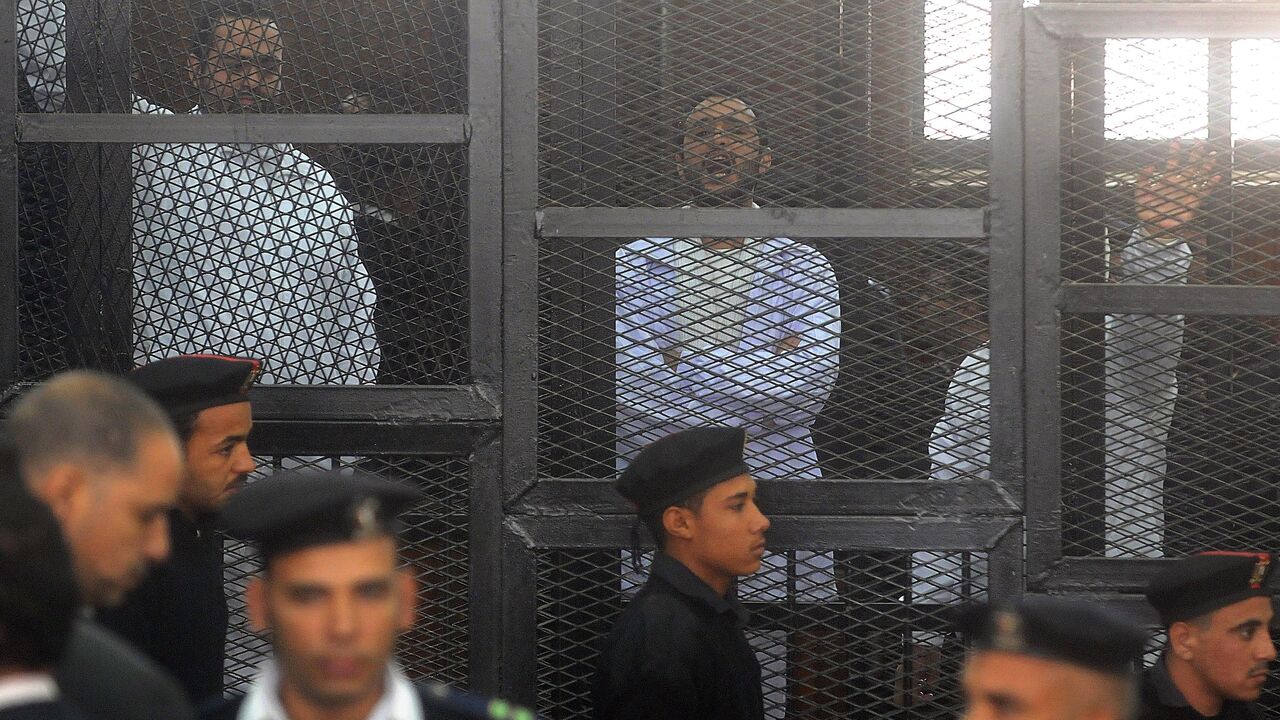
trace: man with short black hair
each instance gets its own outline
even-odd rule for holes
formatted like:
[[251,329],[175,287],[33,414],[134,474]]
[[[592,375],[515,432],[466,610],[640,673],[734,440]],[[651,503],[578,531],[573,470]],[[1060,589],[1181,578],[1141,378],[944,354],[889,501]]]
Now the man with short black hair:
[[1206,552],[1180,560],[1150,580],[1146,592],[1149,603],[1156,608],[1167,631],[1168,643],[1160,660],[1143,674],[1141,720],[1198,720],[1203,717],[1224,720],[1246,720],[1263,717],[1256,704],[1277,653],[1269,628],[1273,617],[1271,577],[1275,559],[1270,553],[1236,552]]
[[649,526],[659,548],[648,581],[619,619],[601,652],[593,691],[594,717],[601,720],[680,718],[758,720],[764,717],[760,666],[743,632],[749,616],[733,595],[736,580],[760,569],[769,522],[756,505],[756,484],[743,457],[745,434],[740,428],[702,426],[674,433],[643,448],[618,481],[618,491],[635,505],[639,519]]
[[183,444],[186,470],[178,492],[176,508],[169,513],[170,561],[155,568],[122,605],[100,610],[100,621],[168,670],[183,687],[194,705],[222,696],[228,615],[223,576],[223,536],[214,523],[215,517],[231,494],[242,488],[256,466],[246,443],[254,421],[247,392],[261,373],[262,363],[255,359],[200,355],[171,357],[135,369],[125,377],[157,402],[172,418]]
[[204,714],[210,720],[535,720],[532,712],[505,702],[460,692],[438,684],[413,685],[392,659],[397,636],[414,624],[417,586],[412,573],[397,557],[398,514],[422,499],[419,491],[371,476],[312,470],[272,476],[253,483],[229,501],[222,515],[230,536],[257,543],[264,568],[245,590],[250,619],[257,630],[270,633],[274,656],[260,670],[247,694],[229,699]]
[[[18,451],[22,477],[31,493],[46,504],[58,520],[70,548],[81,602],[92,607],[117,605],[145,577],[148,565],[161,562],[169,556],[167,517],[175,502],[182,471],[182,452],[168,417],[148,397],[121,379],[95,372],[75,371],[58,375],[19,398],[4,424]],[[180,720],[193,715],[181,691],[162,669],[94,622],[83,619],[76,624],[69,648],[56,674],[60,688],[75,706],[104,720]]]
[[1136,683],[1136,667],[1147,635],[1139,626],[1094,604],[1040,596],[1013,603],[970,606],[961,616],[958,629],[973,642],[963,673],[965,704],[964,720],[1127,720],[1132,716]]
[[61,660],[70,636],[78,606],[78,594],[69,552],[57,522],[47,507],[29,495],[19,480],[16,457],[12,447],[0,442],[0,720],[71,720],[82,717],[70,704],[60,698],[52,673]]

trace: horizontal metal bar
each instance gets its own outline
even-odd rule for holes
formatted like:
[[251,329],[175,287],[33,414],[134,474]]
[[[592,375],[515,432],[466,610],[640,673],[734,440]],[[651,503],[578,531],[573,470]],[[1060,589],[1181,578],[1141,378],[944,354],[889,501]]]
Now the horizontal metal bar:
[[1140,592],[1144,590],[1149,580],[1173,560],[1138,558],[1064,558],[1039,577],[1031,578],[1028,582],[1037,589],[1053,592]]
[[[923,550],[987,550],[1021,520],[1017,518],[929,518],[794,516],[774,515],[767,539],[772,547],[789,549]],[[509,529],[521,536],[529,547],[552,549],[571,548],[624,548],[630,546],[630,531],[634,516],[567,515],[563,516],[532,516],[511,514],[507,520]]]
[[392,386],[275,386],[257,386],[249,392],[256,418],[280,421],[341,421],[371,423],[430,424],[446,421],[497,421],[500,417],[500,411],[493,392],[481,385],[404,387]]
[[465,115],[379,115],[307,114],[285,115],[258,114],[216,115],[143,115],[86,113],[46,114],[18,114],[18,138],[21,143],[262,143],[294,142],[299,143],[458,144],[468,142],[467,119]]
[[393,455],[469,457],[477,445],[486,441],[496,434],[498,426],[494,424],[448,422],[429,425],[395,425],[336,422],[279,422],[267,420],[256,421],[248,444],[255,455],[309,455],[332,456]]
[[1059,292],[1059,308],[1064,312],[1081,314],[1088,313],[1182,314],[1208,316],[1267,316],[1280,315],[1280,286],[1154,285],[1133,285],[1110,283],[1074,283],[1062,285]]
[[[760,481],[759,500],[766,514],[809,515],[826,515],[843,511],[851,515],[897,515],[938,514],[943,511],[950,515],[1013,515],[1020,512],[1014,500],[993,483],[974,480],[942,482],[932,480],[854,479]],[[615,491],[613,481],[590,479],[541,479],[510,511],[517,514],[538,515],[594,514],[599,515],[632,515],[635,509]]]
[[1135,2],[1127,3],[1093,2],[1059,3],[1044,3],[1030,10],[1050,34],[1066,38],[1255,38],[1280,37],[1280,3],[1226,2],[1196,3],[1157,3]]
[[642,208],[559,207],[542,209],[537,212],[539,234],[544,238],[739,237],[745,236],[807,238],[981,238],[986,236],[985,209],[923,209],[719,208]]

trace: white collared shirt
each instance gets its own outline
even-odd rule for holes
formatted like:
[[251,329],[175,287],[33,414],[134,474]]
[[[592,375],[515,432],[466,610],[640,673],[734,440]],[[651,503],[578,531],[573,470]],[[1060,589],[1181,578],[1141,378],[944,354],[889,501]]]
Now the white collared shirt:
[[[281,703],[279,690],[280,678],[278,665],[270,659],[261,666],[238,712],[237,720],[290,720]],[[397,665],[388,663],[385,690],[366,720],[424,720],[422,706],[417,692]]]
[[0,709],[56,700],[59,695],[56,683],[49,673],[31,672],[0,679]]

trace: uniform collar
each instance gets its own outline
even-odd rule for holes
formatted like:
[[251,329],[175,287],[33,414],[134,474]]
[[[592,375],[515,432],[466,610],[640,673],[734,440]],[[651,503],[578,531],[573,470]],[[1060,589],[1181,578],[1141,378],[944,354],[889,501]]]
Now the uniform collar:
[[50,674],[34,672],[27,674],[17,675],[0,680],[0,709],[45,702],[55,701],[58,697],[58,690],[55,682]]
[[1167,667],[1166,659],[1163,654],[1150,671],[1151,682],[1156,692],[1157,699],[1161,705],[1169,707],[1190,707],[1189,703],[1174,683]]
[[678,592],[701,602],[709,607],[717,614],[731,614],[739,625],[745,626],[749,619],[749,612],[734,598],[735,590],[731,588],[727,597],[721,596],[682,563],[666,554],[658,552],[652,564],[651,573],[669,584]]
[[[278,666],[272,659],[262,665],[245,698],[237,715],[237,720],[289,720],[280,700],[279,691],[280,676]],[[396,665],[388,663],[386,689],[366,720],[424,720],[420,699],[412,685]]]

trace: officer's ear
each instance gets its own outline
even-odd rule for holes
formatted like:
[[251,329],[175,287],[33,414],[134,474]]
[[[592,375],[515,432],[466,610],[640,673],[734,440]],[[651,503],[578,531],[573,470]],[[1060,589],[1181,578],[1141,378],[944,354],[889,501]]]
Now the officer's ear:
[[409,567],[403,567],[396,572],[396,583],[395,590],[398,594],[399,602],[399,616],[397,620],[397,628],[401,633],[412,628],[416,622],[417,596],[418,585],[414,574]]
[[1174,657],[1184,661],[1189,661],[1193,659],[1198,645],[1199,633],[1195,621],[1178,621],[1171,624],[1168,630],[1169,648]]
[[676,506],[669,506],[664,510],[662,518],[664,528],[668,536],[684,540],[690,540],[694,537],[695,512],[687,508]]
[[259,633],[265,632],[271,629],[270,614],[267,607],[266,588],[266,582],[260,574],[252,578],[245,590],[246,607],[252,629]]
[[33,491],[50,509],[56,518],[65,525],[74,518],[80,517],[93,508],[93,499],[90,485],[92,481],[81,467],[73,463],[59,463],[48,469],[34,486]]

